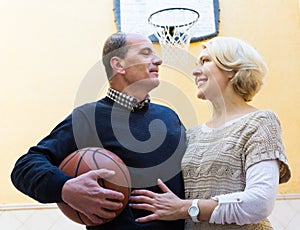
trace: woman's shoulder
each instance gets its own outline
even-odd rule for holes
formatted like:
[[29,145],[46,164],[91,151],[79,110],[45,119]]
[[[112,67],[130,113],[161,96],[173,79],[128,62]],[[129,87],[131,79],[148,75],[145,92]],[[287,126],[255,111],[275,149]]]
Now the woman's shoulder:
[[187,129],[186,133],[191,134],[196,132],[196,133],[200,131],[202,129],[202,125],[204,124],[198,124],[200,125],[196,125],[191,127]]
[[203,132],[203,127],[202,129],[203,124],[201,124],[199,125],[193,126],[187,129],[186,132],[186,136],[188,140],[194,139],[198,139],[200,135],[202,139],[203,137],[204,139],[203,135],[204,134]]
[[211,128],[207,127],[204,123],[197,125],[191,127],[186,131],[187,135],[193,135],[203,131],[204,132],[211,130],[219,130],[226,129],[230,126],[233,130],[236,126],[240,127],[242,123],[246,126],[250,127],[255,126],[253,127],[268,125],[273,124],[280,125],[280,122],[278,117],[276,113],[270,110],[256,110],[252,112],[241,116],[227,122],[223,125],[221,127],[215,128]]
[[262,124],[274,123],[274,122],[279,124],[279,118],[277,114],[273,111],[269,110],[258,110],[254,112],[253,112],[247,116],[248,122],[251,123],[258,123],[264,125]]
[[253,112],[252,111],[253,116],[260,117],[265,117],[269,118],[272,117],[276,117],[276,118],[278,117],[276,113],[274,111],[270,110],[257,110]]

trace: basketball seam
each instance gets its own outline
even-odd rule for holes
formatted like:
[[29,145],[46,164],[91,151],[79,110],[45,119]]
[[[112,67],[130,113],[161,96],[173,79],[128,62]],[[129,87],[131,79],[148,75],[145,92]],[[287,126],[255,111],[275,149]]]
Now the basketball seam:
[[[97,149],[94,153],[93,151],[93,159],[95,164],[98,169],[99,167],[99,166],[95,158],[95,154],[98,153],[99,153],[104,156],[112,160],[118,167],[122,173],[124,178],[125,178],[127,185],[130,185],[127,177],[124,171],[120,166],[118,162],[116,161],[111,157],[106,155],[98,150]],[[130,194],[130,190],[128,187],[128,191]]]
[[[109,156],[110,151],[107,151],[109,150],[103,152],[96,147],[87,147],[82,149],[81,149],[74,152],[73,155],[59,168],[62,170],[69,166],[70,162],[72,162],[73,159],[77,157],[77,163],[74,170],[72,171],[76,174],[72,177],[77,177],[79,172],[80,172],[81,167],[83,167],[86,158],[88,158],[94,162],[94,166],[98,169],[100,169],[99,165],[96,158],[99,154],[103,157],[105,157],[111,161],[119,170],[120,171],[123,178],[127,184],[127,186],[125,185],[121,187],[127,188],[128,193],[126,197],[129,198],[131,189],[131,185],[130,174],[128,170],[128,176],[126,170],[122,168],[123,165],[126,167],[125,163],[123,164],[121,163],[123,162],[120,158],[120,162],[118,161],[118,157],[116,154],[116,161],[113,157]],[[75,212],[78,219],[76,220],[82,224],[87,225],[86,221],[84,221],[85,218],[89,219],[85,214],[75,209],[73,209]],[[103,182],[101,186],[104,188],[108,188],[107,187],[105,179],[101,178],[100,177],[99,182]],[[88,153],[92,152],[90,153],[92,153],[92,159],[91,159]],[[71,208],[73,208],[72,207],[65,203],[65,204]],[[115,184],[119,186],[121,185]]]
[[65,169],[63,168],[66,167],[67,164],[79,153],[81,152],[78,150],[63,164],[60,168],[61,170]]

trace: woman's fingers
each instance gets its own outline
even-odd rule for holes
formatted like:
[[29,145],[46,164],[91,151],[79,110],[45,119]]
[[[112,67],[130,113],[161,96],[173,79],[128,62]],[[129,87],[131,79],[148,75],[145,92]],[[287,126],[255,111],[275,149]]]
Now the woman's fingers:
[[144,203],[140,204],[134,203],[130,203],[129,205],[130,207],[135,209],[146,210],[152,212],[156,211],[155,210],[154,206],[153,206],[149,204]]
[[132,195],[134,196],[130,196],[129,199],[129,203],[143,203],[152,205],[153,203],[153,199],[147,196],[141,195]]
[[158,179],[157,183],[160,189],[165,193],[169,192],[170,190],[161,179]]
[[143,217],[137,218],[135,221],[139,223],[149,222],[150,221],[157,220],[156,214],[150,214],[150,215]]
[[140,189],[136,189],[138,190],[133,190],[131,193],[131,195],[138,196],[140,195],[145,196],[152,198],[154,198],[155,195],[152,191],[148,190]]

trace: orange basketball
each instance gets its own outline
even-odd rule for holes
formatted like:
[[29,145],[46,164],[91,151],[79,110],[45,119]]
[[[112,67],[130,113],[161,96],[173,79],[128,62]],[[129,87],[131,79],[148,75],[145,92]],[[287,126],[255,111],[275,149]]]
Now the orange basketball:
[[[108,150],[102,148],[96,147],[90,147],[78,150],[66,157],[61,163],[59,167],[63,172],[69,176],[74,177],[85,173],[91,170],[99,169],[104,168],[115,171],[115,175],[114,175],[106,180],[102,179],[98,181],[101,186],[105,188],[121,192],[124,194],[125,198],[122,202],[123,202],[123,207],[116,212],[117,216],[121,213],[125,207],[128,201],[131,191],[131,182],[130,175],[128,169],[122,160],[115,154]],[[68,218],[77,223],[92,226],[94,225],[85,215],[76,210],[75,210],[65,203],[56,203],[60,209]],[[110,219],[105,221],[107,222],[113,220]]]

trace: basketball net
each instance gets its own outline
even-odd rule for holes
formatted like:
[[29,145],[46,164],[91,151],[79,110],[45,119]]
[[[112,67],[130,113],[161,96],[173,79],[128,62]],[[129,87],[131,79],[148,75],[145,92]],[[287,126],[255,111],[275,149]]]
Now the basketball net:
[[192,35],[192,29],[194,25],[199,19],[199,13],[194,10],[186,8],[168,8],[156,12],[150,15],[148,19],[149,24],[153,26],[155,30],[155,34],[160,44],[162,52],[162,56],[164,63],[174,66],[180,66],[188,64],[189,60],[188,56],[189,56],[188,50],[190,42]]

